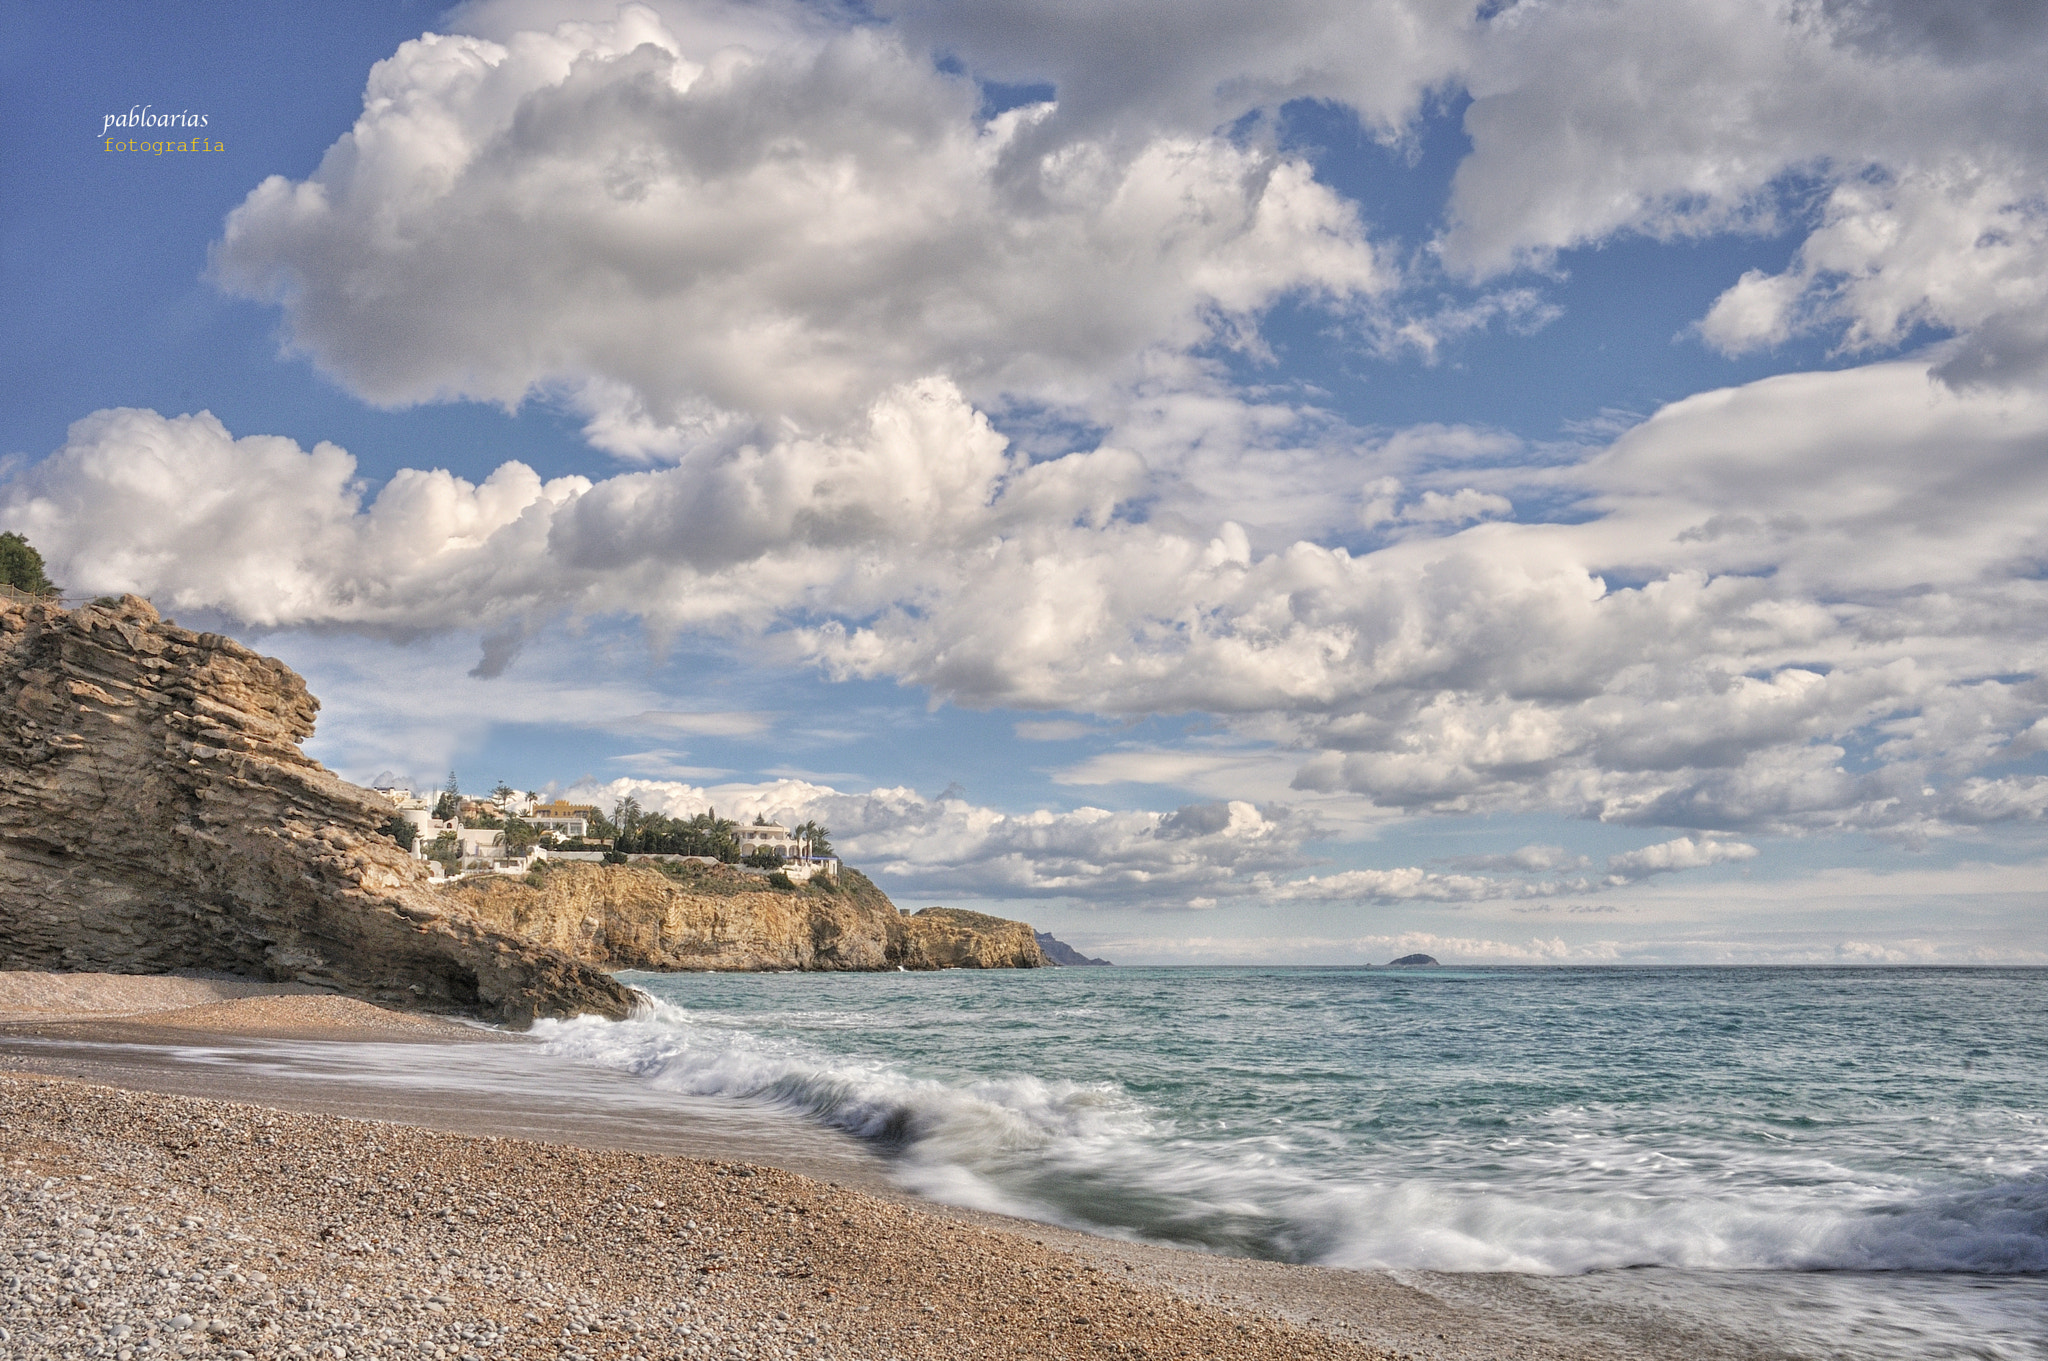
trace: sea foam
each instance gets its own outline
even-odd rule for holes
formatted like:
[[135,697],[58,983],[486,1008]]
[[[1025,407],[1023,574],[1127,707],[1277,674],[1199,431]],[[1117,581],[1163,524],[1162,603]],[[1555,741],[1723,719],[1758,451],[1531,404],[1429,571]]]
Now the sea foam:
[[1960,1186],[1901,1167],[1876,1169],[1829,1157],[1815,1140],[1773,1136],[1771,1120],[1688,1123],[1648,1138],[1641,1111],[1571,1100],[1521,1112],[1481,1135],[1478,1157],[1468,1146],[1474,1125],[1375,1132],[1364,1141],[1310,1118],[1293,1125],[1247,1109],[1237,1125],[1135,1095],[1126,1082],[932,1070],[881,1055],[844,1052],[860,1033],[821,1013],[778,1025],[656,1001],[625,1023],[585,1018],[535,1027],[553,1054],[631,1073],[657,1089],[774,1107],[839,1130],[884,1150],[901,1185],[931,1198],[1109,1234],[1283,1260],[1349,1267],[1565,1274],[1634,1266],[1719,1270],[1901,1270],[1980,1273],[2048,1272],[2048,1183],[2019,1148],[2009,1163],[2020,1175]]

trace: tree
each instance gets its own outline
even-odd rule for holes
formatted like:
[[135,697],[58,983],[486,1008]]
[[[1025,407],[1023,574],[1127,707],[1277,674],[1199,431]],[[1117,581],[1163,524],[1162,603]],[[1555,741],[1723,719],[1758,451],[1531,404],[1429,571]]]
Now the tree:
[[832,856],[833,852],[829,839],[830,831],[813,820],[808,820],[792,829],[792,836],[800,841],[808,841],[810,846],[810,855],[818,857]]
[[501,781],[491,790],[491,797],[500,802],[517,797],[519,792]]
[[47,578],[42,557],[21,534],[14,532],[0,533],[0,582],[28,594],[54,594],[57,589]]
[[641,813],[637,809],[629,827],[622,822],[613,841],[620,852],[708,856],[730,863],[739,860],[739,845],[734,824],[709,810],[684,821],[660,813]]
[[394,813],[386,826],[386,831],[403,850],[411,851],[417,836],[417,830],[413,823],[402,815]]
[[441,832],[426,851],[427,858],[442,864],[447,872],[454,873],[460,862],[460,842],[453,832]]
[[455,819],[459,813],[461,797],[456,774],[451,768],[447,782],[436,803],[433,812],[433,817],[438,820],[446,821]]
[[622,797],[615,802],[610,819],[615,826],[617,838],[629,838],[633,836],[646,816],[637,801],[631,795]]

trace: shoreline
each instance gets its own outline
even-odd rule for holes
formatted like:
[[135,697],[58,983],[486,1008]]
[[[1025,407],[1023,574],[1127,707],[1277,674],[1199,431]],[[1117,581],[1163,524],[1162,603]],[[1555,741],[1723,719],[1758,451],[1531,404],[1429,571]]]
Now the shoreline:
[[[729,1202],[706,1192],[738,1177],[814,1205],[840,1206],[833,1298],[820,1301],[769,1275],[710,1297],[697,1323],[720,1335],[797,1319],[792,1303],[861,1344],[833,1352],[828,1331],[787,1355],[952,1356],[929,1327],[937,1299],[905,1296],[890,1253],[937,1262],[967,1250],[981,1286],[979,1309],[949,1336],[992,1356],[1110,1355],[1415,1357],[1441,1361],[1500,1356],[1572,1361],[1664,1354],[1767,1356],[1662,1318],[1586,1309],[1523,1278],[1398,1275],[1282,1264],[1113,1239],[912,1198],[889,1182],[885,1160],[856,1141],[776,1113],[651,1094],[621,1076],[576,1070],[581,1086],[542,1100],[534,1090],[453,1069],[517,1071],[533,1057],[522,1037],[450,1021],[385,1012],[345,998],[214,979],[199,984],[247,991],[193,1002],[187,980],[120,980],[92,1007],[30,1008],[5,992],[30,980],[0,976],[0,1102],[54,1112],[0,1137],[10,1195],[21,1197],[15,1147],[23,1138],[71,1150],[72,1174],[175,1189],[190,1205],[219,1198],[194,1179],[193,1151],[124,1150],[125,1172],[97,1133],[97,1112],[120,1110],[123,1123],[267,1125],[268,1161],[338,1138],[342,1149],[404,1146],[415,1159],[466,1169],[473,1183],[518,1184],[517,1167],[569,1160],[597,1187],[595,1205],[659,1174],[709,1205]],[[241,1186],[221,1209],[284,1245],[303,1232],[294,1200],[275,1206],[243,1145],[221,1145],[206,1168],[213,1187]],[[573,1256],[587,1264],[645,1257],[654,1244],[624,1221],[578,1226]],[[379,1232],[398,1277],[415,1276],[413,1294],[442,1279],[450,1259],[406,1257],[420,1225],[392,1219]],[[495,1322],[525,1339],[476,1356],[573,1356],[559,1336],[535,1334],[525,1308]],[[733,1219],[718,1232],[747,1235],[763,1261],[801,1246],[801,1234]],[[457,1081],[392,1083],[389,1066],[409,1059]],[[525,1271],[561,1275],[562,1254],[542,1243]],[[643,1284],[609,1307],[648,1313],[657,1303]],[[993,1289],[1028,1282],[1032,1321]],[[672,1268],[698,1272],[688,1246],[671,1239]],[[178,995],[137,1006],[134,992],[153,986]],[[945,1291],[957,1294],[959,1270],[943,1273]]]

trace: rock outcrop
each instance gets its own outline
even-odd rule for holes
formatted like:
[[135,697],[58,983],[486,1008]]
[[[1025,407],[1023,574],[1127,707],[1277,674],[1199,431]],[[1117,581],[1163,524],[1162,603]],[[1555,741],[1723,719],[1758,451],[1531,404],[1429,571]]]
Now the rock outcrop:
[[907,969],[1042,967],[1046,962],[1030,925],[974,912],[934,906],[900,918],[905,933],[900,963]]
[[761,971],[766,970],[847,971],[968,967],[1038,967],[1044,962],[1027,924],[937,907],[906,917],[859,871],[843,870],[833,890],[816,881],[796,889],[776,889],[729,866],[677,865],[671,869],[560,863],[527,881],[502,878],[465,880],[443,891],[452,906],[479,922],[604,969]]
[[1416,953],[1392,960],[1387,967],[1439,967],[1439,962],[1435,958],[1426,954]]
[[152,973],[194,967],[311,984],[393,1007],[474,1014],[520,1025],[540,1015],[626,1015],[632,992],[587,965],[454,914],[420,867],[383,832],[390,806],[305,757],[298,745],[312,733],[318,705],[292,670],[229,639],[166,625],[146,601],[128,597],[69,611],[50,604],[0,601],[0,968]]
[[1034,936],[1049,964],[1060,967],[1110,966],[1112,961],[1085,956],[1069,944],[1058,940],[1048,932],[1038,931]]

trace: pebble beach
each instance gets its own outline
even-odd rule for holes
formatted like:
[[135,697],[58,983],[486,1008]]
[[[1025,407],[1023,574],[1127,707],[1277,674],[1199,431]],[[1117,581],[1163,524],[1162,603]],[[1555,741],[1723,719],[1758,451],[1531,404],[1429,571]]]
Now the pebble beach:
[[259,1356],[513,1358],[796,1357],[899,1358],[1104,1356],[1377,1357],[1387,1354],[1270,1319],[1209,1308],[1039,1245],[765,1167],[559,1147],[280,1112],[247,1105],[94,1087],[59,1078],[0,1077],[0,1123],[5,1133],[5,1355],[19,1357]]
[[[494,1119],[519,1129],[513,1110],[420,1111],[405,1121],[293,1108],[297,1089],[237,1090],[234,1072],[148,1066],[173,1045],[321,1035],[340,1054],[359,1042],[452,1044],[441,1055],[523,1045],[519,1037],[329,996],[217,979],[0,974],[0,1361],[45,1357],[376,1358],[843,1358],[847,1361],[1139,1357],[1575,1360],[1665,1354],[1682,1339],[1640,1321],[1545,1316],[1541,1300],[1491,1292],[1461,1300],[1373,1273],[1326,1271],[1124,1242],[908,1200],[871,1175],[830,1181],[769,1164],[755,1147],[715,1148],[721,1130],[680,1131],[693,1155],[604,1146],[603,1121],[576,1143],[488,1134]],[[81,1055],[127,1054],[110,1086]],[[458,1129],[430,1128],[437,1115],[459,1116]]]

